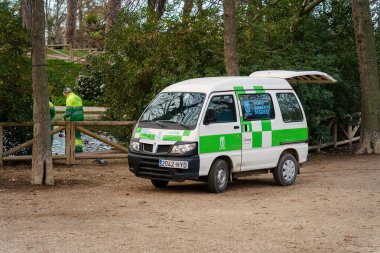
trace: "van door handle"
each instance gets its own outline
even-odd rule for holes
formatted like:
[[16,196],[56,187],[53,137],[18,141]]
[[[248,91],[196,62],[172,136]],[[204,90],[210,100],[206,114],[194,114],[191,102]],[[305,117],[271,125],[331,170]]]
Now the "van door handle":
[[239,129],[239,126],[234,126],[234,129]]
[[244,132],[249,132],[249,130],[248,125],[244,125]]

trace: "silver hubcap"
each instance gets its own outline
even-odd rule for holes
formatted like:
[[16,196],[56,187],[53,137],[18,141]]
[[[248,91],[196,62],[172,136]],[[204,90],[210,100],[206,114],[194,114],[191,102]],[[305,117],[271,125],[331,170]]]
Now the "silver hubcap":
[[290,181],[294,178],[296,169],[296,167],[293,161],[291,160],[286,160],[284,164],[283,163],[282,172],[283,178],[288,181]]
[[217,171],[217,175],[216,176],[218,188],[220,188],[224,187],[225,183],[227,179],[227,177],[224,169],[223,168],[219,168]]

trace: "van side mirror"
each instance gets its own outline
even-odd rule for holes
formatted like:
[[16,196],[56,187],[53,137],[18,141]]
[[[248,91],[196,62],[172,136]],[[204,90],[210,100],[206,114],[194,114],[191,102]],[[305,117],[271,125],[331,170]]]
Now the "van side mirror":
[[209,108],[208,110],[207,108],[206,114],[204,120],[204,125],[208,125],[208,124],[216,122],[216,111],[213,109]]

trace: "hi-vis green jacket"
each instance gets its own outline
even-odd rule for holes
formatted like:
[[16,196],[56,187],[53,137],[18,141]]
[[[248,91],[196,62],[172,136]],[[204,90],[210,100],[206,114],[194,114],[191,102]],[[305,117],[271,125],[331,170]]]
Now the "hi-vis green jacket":
[[68,118],[71,121],[83,121],[84,119],[84,114],[83,110],[82,99],[78,96],[72,92],[68,95],[68,96],[66,100],[66,109],[64,115],[63,114],[64,119]]
[[49,101],[50,115],[50,120],[53,120],[55,116],[56,112],[55,108],[52,102]]

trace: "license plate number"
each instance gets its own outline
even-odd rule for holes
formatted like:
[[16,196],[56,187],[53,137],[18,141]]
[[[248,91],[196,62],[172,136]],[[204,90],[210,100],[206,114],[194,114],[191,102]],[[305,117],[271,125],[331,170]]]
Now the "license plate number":
[[182,161],[166,160],[159,160],[159,167],[177,168],[184,169],[188,169],[188,162],[186,161]]

